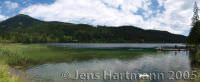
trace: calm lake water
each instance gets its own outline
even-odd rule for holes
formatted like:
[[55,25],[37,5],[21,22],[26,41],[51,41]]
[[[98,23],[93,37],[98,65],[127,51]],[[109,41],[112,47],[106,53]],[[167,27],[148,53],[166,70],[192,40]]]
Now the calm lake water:
[[183,47],[187,46],[185,44],[177,43],[163,43],[165,44],[161,43],[51,43],[46,45],[57,46],[65,47],[78,48],[152,48],[167,47],[173,47],[177,46],[179,47]]
[[[25,71],[27,75],[28,79],[32,80],[36,82],[191,82],[187,80],[179,80],[184,78],[187,79],[193,78],[191,76],[187,77],[187,72],[191,73],[192,70],[190,56],[188,51],[168,51],[166,52],[156,52],[152,54],[153,53],[145,53],[145,55],[135,58],[130,58],[126,60],[112,58],[110,59],[93,59],[82,61],[73,61],[69,63],[64,63],[66,62],[54,64],[45,64],[37,66],[30,68]],[[83,44],[82,45],[76,44],[58,44],[57,46],[71,47],[80,48],[93,48],[116,47],[114,48],[123,47],[129,48],[138,47],[144,48],[149,47],[156,47],[165,45],[168,46],[175,46],[173,45],[185,46],[182,44],[169,44],[171,45],[163,44],[149,45],[141,44],[139,47],[138,44],[120,44],[116,45],[112,44],[102,44],[104,45],[96,44],[87,44],[89,45]],[[141,75],[147,75],[151,77],[154,75],[154,80],[147,78],[141,78]],[[177,79],[175,80],[168,80],[170,79]],[[141,80],[143,79],[149,79],[147,80]]]

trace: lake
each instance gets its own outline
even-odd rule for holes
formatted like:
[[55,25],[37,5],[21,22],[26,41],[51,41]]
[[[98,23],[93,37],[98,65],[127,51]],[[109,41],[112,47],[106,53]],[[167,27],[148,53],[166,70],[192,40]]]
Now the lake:
[[50,43],[46,45],[57,46],[65,47],[78,48],[152,48],[167,47],[176,47],[174,46],[180,47],[184,47],[187,45],[180,43]]
[[[95,58],[82,61],[75,61],[59,63],[55,63],[53,64],[51,63],[35,66],[28,69],[24,72],[27,74],[27,78],[31,81],[40,82],[190,82],[189,80],[193,78],[194,78],[192,69],[193,69],[191,63],[191,59],[189,51],[155,51],[154,53],[144,52],[143,55],[136,57],[124,59],[117,58],[101,59]],[[75,43],[71,44],[47,44],[53,46],[58,46],[76,48],[128,48],[129,51],[132,48],[152,48],[164,46],[184,46],[184,44],[78,44]],[[136,50],[132,50],[133,53]],[[127,55],[125,54],[120,54],[123,55]]]

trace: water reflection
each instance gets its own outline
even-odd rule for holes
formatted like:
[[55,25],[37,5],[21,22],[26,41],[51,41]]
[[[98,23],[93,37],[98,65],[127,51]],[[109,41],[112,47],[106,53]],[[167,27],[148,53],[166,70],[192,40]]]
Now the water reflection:
[[46,45],[57,46],[65,47],[76,48],[100,48],[104,49],[109,48],[153,48],[168,47],[173,47],[171,48],[178,47],[186,47],[186,46],[185,44],[181,44],[180,42],[180,44],[174,43],[163,43],[165,44],[161,43],[49,43]]
[[[172,81],[160,80],[145,81],[141,80],[106,80],[102,78],[101,79],[93,80],[69,80],[62,76],[63,73],[69,73],[71,77],[69,78],[76,78],[76,74],[78,70],[78,72],[87,73],[100,73],[101,76],[103,76],[103,72],[106,71],[110,71],[114,73],[122,73],[126,72],[135,73],[164,73],[162,72],[168,73],[169,71],[173,71],[175,72],[180,71],[184,72],[185,71],[191,71],[191,64],[189,54],[189,52],[183,51],[177,52],[171,51],[173,52],[163,52],[158,54],[160,55],[150,55],[146,53],[148,55],[145,55],[139,58],[135,58],[127,60],[113,59],[106,59],[104,60],[94,59],[82,62],[76,62],[68,63],[50,64],[46,64],[34,67],[27,70],[26,72],[29,77],[30,80],[33,80],[37,82],[181,82],[177,80]],[[166,80],[169,77],[165,77]],[[188,82],[186,81],[180,81],[183,82]]]

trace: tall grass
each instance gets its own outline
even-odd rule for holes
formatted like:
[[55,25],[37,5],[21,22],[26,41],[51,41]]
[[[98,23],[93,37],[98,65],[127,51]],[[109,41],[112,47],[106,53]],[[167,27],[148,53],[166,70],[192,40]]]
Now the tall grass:
[[20,79],[16,76],[12,75],[9,71],[9,66],[1,63],[0,66],[0,82],[21,82]]

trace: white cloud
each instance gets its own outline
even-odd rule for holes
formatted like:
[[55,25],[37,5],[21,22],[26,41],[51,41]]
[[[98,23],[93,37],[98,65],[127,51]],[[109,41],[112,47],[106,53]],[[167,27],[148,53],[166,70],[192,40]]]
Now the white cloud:
[[7,1],[4,2],[6,8],[11,9],[15,9],[19,7],[19,4],[15,2]]
[[[33,17],[39,18],[43,19],[47,21],[60,21],[65,22],[80,23],[84,23],[94,25],[104,25],[113,26],[130,25],[137,26],[146,29],[152,29],[165,30],[174,33],[182,34],[187,35],[189,31],[190,27],[190,22],[192,14],[192,9],[194,0],[158,0],[159,6],[162,6],[166,9],[161,14],[160,11],[156,11],[156,15],[152,16],[155,12],[155,10],[150,9],[150,5],[152,4],[151,0],[57,0],[52,4],[38,4],[32,5],[22,10],[20,13],[27,14]],[[143,16],[135,14],[139,9],[144,9]],[[144,19],[144,18],[148,18],[149,19]]]
[[164,30],[169,31],[175,33],[187,35],[188,34],[191,27],[190,24],[191,26],[191,17],[193,13],[192,11],[193,9],[193,2],[195,1],[189,0],[175,0],[177,1],[172,0],[168,0],[164,1],[165,0],[159,0],[160,3],[163,3],[164,7],[165,5],[166,11],[162,14],[161,14],[158,16],[147,21],[151,22],[152,28],[155,29]]
[[8,17],[1,15],[0,16],[0,21],[2,21],[8,18]]

